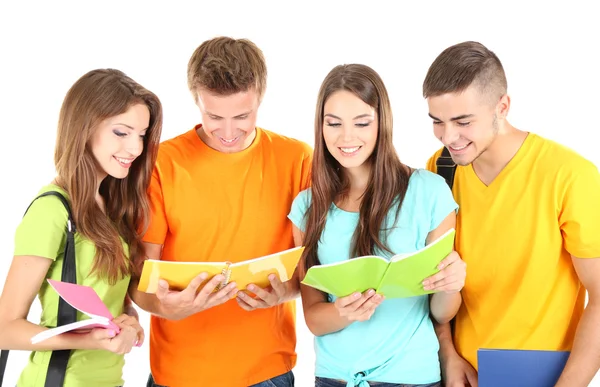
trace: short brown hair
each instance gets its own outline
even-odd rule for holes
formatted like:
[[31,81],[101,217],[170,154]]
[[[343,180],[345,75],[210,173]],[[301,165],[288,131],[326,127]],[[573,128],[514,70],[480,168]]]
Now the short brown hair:
[[195,51],[188,62],[188,87],[196,100],[198,88],[202,88],[216,94],[225,96],[255,88],[261,99],[266,88],[267,70],[263,53],[254,43],[246,39],[235,39],[228,37],[217,37],[202,43]]
[[472,84],[476,84],[483,93],[496,101],[507,92],[507,81],[503,67],[498,57],[481,43],[472,41],[467,41],[447,48],[435,59],[428,71],[423,84],[423,98],[433,97],[448,93],[462,92]]

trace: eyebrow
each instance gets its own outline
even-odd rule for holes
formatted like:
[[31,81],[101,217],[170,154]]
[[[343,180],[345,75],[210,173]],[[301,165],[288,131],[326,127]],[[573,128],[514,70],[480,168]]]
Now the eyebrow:
[[[451,118],[450,121],[456,121],[468,118],[474,117],[474,115],[472,114],[466,114]],[[428,113],[429,117],[437,121],[442,121],[442,120],[434,116],[430,113]]]
[[[237,115],[232,118],[239,118],[243,116],[249,115],[252,111],[252,110],[245,112]],[[212,113],[208,111],[205,111],[206,113],[207,114],[214,117],[222,118],[224,118],[220,116]]]
[[132,130],[134,130],[134,128],[133,127],[123,123],[116,123],[113,125],[119,125],[124,126]]
[[[373,118],[373,115],[371,114],[362,114],[353,118],[353,120],[354,120],[367,117],[369,118]],[[328,113],[323,116],[325,117],[330,117],[335,119],[342,120],[341,118],[336,116]]]

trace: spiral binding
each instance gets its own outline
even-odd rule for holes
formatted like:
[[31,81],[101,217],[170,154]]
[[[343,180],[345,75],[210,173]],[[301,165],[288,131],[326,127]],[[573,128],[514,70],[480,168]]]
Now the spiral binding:
[[222,270],[221,274],[225,277],[218,287],[217,290],[219,290],[225,287],[229,282],[231,275],[230,265],[233,263],[229,262],[226,262],[226,265]]

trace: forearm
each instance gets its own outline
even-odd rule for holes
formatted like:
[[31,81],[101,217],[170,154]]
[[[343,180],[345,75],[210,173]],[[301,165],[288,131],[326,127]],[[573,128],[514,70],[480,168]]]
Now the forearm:
[[50,338],[36,344],[31,344],[31,338],[36,335],[49,329],[44,327],[34,324],[24,319],[19,319],[7,322],[0,327],[0,348],[11,350],[38,351],[58,350],[69,349],[99,349],[96,345],[95,341],[91,340],[88,334],[74,333],[64,333]]
[[155,294],[151,294],[147,293],[137,290],[138,281],[132,280],[130,285],[128,294],[131,299],[138,307],[147,312],[157,316],[165,318],[169,318],[168,313],[164,309]]
[[321,336],[339,331],[351,324],[353,322],[341,316],[333,303],[327,302],[316,302],[306,309],[304,311],[306,323],[310,331],[316,336]]
[[456,350],[453,341],[452,332],[450,324],[448,323],[441,324],[433,320],[434,329],[439,341],[440,347],[439,353],[441,359],[445,359],[449,356],[456,354]]
[[430,302],[430,312],[436,322],[442,324],[450,322],[456,315],[460,307],[462,300],[460,292],[450,294],[443,292],[432,294]]
[[580,387],[588,386],[600,367],[600,301],[593,302],[589,301],[578,326],[572,350],[565,367],[555,387]]

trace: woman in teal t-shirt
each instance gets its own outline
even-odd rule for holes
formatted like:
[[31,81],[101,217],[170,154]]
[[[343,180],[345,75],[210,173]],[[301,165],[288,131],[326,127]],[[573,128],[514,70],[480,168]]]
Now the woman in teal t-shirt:
[[[354,64],[335,67],[324,80],[319,93],[315,122],[315,147],[311,175],[311,188],[300,193],[294,201],[289,217],[294,224],[294,237],[298,245],[304,244],[305,271],[313,265],[334,263],[360,256],[376,254],[389,258],[395,254],[414,252],[455,227],[457,205],[443,178],[425,170],[413,170],[400,162],[392,143],[392,114],[386,89],[379,75],[367,66]],[[430,316],[441,322],[447,322],[456,314],[461,302],[460,291],[465,281],[466,267],[455,252],[441,262],[443,268],[431,285],[424,281],[425,288],[436,291],[434,295],[385,300],[372,289],[340,298],[303,285],[301,291],[305,319],[310,330],[316,336],[316,387],[346,387],[436,386],[440,385],[439,345]]]
[[[33,202],[16,230],[14,256],[0,300],[0,348],[33,351],[18,381],[18,386],[41,387],[45,385],[48,366],[53,350],[72,349],[63,386],[112,387],[123,385],[122,372],[125,354],[135,345],[141,345],[144,338],[143,330],[127,297],[127,291],[131,273],[138,268],[143,258],[143,247],[140,234],[147,220],[149,207],[147,193],[162,128],[162,109],[159,98],[118,70],[104,69],[88,72],[71,87],[64,99],[60,114],[55,152],[56,179],[39,192],[57,191],[69,201],[77,231],[75,235],[76,275],[78,284],[92,287],[110,310],[120,330],[95,329],[85,333],[65,333],[32,345],[32,336],[57,325],[58,294],[47,284],[47,279],[61,280],[68,214],[58,197],[43,196]],[[37,294],[43,309],[39,325],[27,321],[29,310]],[[78,312],[77,319],[87,318]]]

